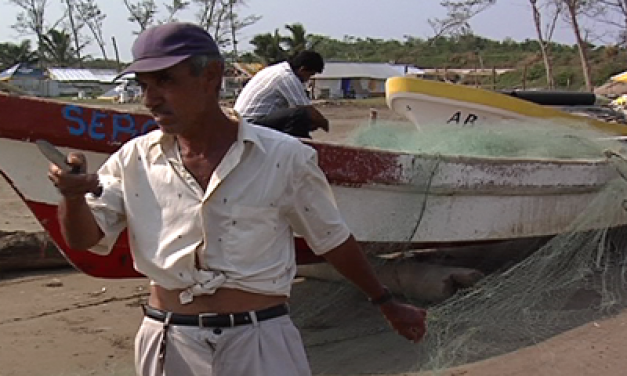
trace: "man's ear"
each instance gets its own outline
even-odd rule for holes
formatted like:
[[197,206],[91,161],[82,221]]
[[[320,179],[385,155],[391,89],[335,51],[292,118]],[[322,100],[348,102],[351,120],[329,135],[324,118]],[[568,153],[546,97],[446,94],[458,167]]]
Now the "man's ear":
[[208,87],[214,89],[218,94],[222,87],[222,83],[224,68],[224,63],[221,61],[210,61],[205,69],[203,73],[203,80],[206,80]]

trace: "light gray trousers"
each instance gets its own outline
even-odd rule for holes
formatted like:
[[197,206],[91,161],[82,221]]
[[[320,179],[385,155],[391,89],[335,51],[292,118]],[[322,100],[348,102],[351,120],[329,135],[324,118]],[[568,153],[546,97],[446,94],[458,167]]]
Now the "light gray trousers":
[[[310,376],[311,373],[300,334],[288,315],[256,323],[228,328],[204,328],[188,326],[169,325],[163,346],[164,323],[145,317],[137,334],[135,342],[135,357],[136,371],[139,376]],[[160,362],[160,352],[164,356]]]

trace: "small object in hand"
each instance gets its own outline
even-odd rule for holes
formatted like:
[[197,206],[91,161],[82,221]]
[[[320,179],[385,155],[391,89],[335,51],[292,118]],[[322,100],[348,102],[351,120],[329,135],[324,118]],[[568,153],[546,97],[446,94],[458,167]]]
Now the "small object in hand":
[[41,152],[49,161],[57,166],[65,172],[74,173],[80,173],[80,167],[70,165],[67,160],[67,156],[57,149],[54,145],[43,139],[36,140],[36,144]]
[[[36,140],[36,144],[41,152],[49,161],[57,166],[65,172],[75,174],[80,174],[80,166],[74,166],[69,164],[68,161],[67,156],[64,154],[51,143],[42,139],[38,139],[40,140]],[[98,184],[98,187],[92,192],[96,197],[100,197],[102,195],[103,189],[101,184]]]

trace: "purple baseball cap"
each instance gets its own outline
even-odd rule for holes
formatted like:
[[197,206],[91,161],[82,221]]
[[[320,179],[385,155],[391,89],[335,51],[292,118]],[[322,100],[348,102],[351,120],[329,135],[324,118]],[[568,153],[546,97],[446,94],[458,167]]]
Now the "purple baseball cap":
[[137,38],[132,47],[133,62],[116,77],[116,79],[126,74],[140,72],[151,72],[166,69],[175,65],[194,55],[204,55],[218,59],[223,59],[216,43],[209,33],[199,26],[191,23],[174,22],[151,27],[143,31]]

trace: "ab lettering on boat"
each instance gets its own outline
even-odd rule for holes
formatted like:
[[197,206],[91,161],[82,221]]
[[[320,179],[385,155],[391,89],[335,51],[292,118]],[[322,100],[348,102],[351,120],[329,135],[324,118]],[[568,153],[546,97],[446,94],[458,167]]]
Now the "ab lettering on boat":
[[[478,116],[474,114],[470,113],[465,119],[463,122],[463,125],[474,124],[475,121],[478,120]],[[454,122],[457,124],[459,124],[461,120],[462,116],[462,115],[461,111],[457,111],[447,122],[447,124]]]
[[156,128],[158,124],[151,118],[142,119],[140,116],[134,116],[130,114],[112,113],[102,111],[95,109],[90,111],[84,108],[73,105],[67,105],[62,110],[62,114],[65,119],[75,124],[68,127],[69,133],[74,136],[80,136],[87,134],[92,140],[123,141],[144,134]]

